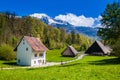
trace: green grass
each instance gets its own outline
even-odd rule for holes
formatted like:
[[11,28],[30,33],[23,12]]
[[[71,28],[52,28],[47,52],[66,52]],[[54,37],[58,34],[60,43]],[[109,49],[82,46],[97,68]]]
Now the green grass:
[[[47,55],[45,56],[48,58],[46,58],[48,62],[58,62],[72,60],[76,58],[74,57],[62,57],[61,54],[64,49],[57,49],[55,50],[51,50],[47,51]],[[0,60],[0,68],[2,68],[9,67],[7,68],[12,67],[23,67],[16,64],[16,60],[10,61],[6,61]]]
[[[8,61],[0,60],[0,68],[4,68],[8,67],[6,68],[14,67],[18,67],[17,63],[16,65],[16,60]],[[19,65],[19,67],[20,67],[20,66]]]
[[81,60],[79,60],[68,64],[56,66],[51,67],[37,68],[23,69],[7,70],[0,70],[0,80],[120,80],[120,59],[116,58],[117,57],[94,56],[86,56]]
[[62,57],[61,54],[64,50],[65,49],[57,49],[55,50],[51,50],[47,51],[47,55],[46,55],[48,63],[49,62],[56,62],[67,61],[75,59],[75,57]]

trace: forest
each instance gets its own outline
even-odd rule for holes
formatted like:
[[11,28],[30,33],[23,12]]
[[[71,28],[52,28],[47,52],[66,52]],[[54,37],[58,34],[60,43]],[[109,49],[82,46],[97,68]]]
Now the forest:
[[88,48],[88,47],[92,42],[93,41],[89,38],[83,35],[75,33],[76,32],[72,31],[69,33],[66,32],[65,29],[61,28],[58,28],[52,27],[43,23],[43,22],[36,18],[28,16],[17,16],[15,12],[11,12],[5,11],[7,12],[0,12],[0,45],[6,44],[15,48],[18,43],[19,43],[20,39],[24,36],[31,36],[40,38],[41,41],[50,49],[56,49],[63,48],[69,45],[73,45],[77,50],[84,50]]

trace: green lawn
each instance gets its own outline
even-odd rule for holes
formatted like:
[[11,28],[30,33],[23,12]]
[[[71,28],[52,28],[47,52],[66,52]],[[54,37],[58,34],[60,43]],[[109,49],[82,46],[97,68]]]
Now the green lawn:
[[10,61],[6,61],[0,60],[0,68],[3,68],[8,67],[6,68],[11,67],[19,67],[17,66],[21,67],[20,66],[16,64],[16,60]]
[[64,50],[65,49],[57,49],[55,50],[51,50],[47,51],[47,55],[46,55],[48,63],[49,62],[58,62],[72,60],[76,58],[74,57],[62,57],[61,54]]
[[[46,58],[48,62],[58,62],[72,60],[76,58],[74,57],[63,57],[62,58],[61,53],[64,49],[58,49],[54,50],[51,50],[47,51],[47,55],[45,56],[48,58]],[[16,64],[16,60],[10,61],[4,61],[0,60],[0,68],[7,67],[21,67],[23,66],[19,66]]]
[[99,56],[86,56],[81,60],[79,60],[68,64],[56,66],[51,67],[37,68],[23,69],[7,70],[0,70],[0,80],[120,80],[120,59],[119,59],[115,57]]

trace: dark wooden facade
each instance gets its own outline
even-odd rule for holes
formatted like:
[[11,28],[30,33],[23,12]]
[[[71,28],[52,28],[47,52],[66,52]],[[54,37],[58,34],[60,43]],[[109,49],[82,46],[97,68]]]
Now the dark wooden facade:
[[95,41],[86,51],[85,53],[87,54],[94,55],[107,55],[111,52],[99,41]]

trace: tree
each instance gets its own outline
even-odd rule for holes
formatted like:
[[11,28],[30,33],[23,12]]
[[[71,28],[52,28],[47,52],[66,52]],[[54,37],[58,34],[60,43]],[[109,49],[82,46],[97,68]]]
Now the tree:
[[75,42],[75,31],[73,29],[71,32],[72,43],[74,44]]
[[117,56],[120,56],[120,53],[117,53],[120,52],[119,48],[120,50],[120,45],[118,45],[120,38],[120,4],[116,2],[115,2],[111,4],[108,4],[104,12],[101,16],[102,16],[101,23],[104,27],[105,28],[100,28],[98,32],[98,36],[99,36],[106,42],[110,45],[112,46],[113,50],[113,52],[117,52],[115,53]]
[[115,44],[111,47],[113,47],[113,52],[112,53],[117,56],[120,57],[120,39],[118,40],[117,40]]
[[110,39],[114,40],[112,39],[118,39],[120,37],[119,33],[120,35],[120,4],[116,2],[112,3],[114,4],[108,4],[104,12],[101,16],[102,16],[101,23],[104,27],[104,28],[99,29],[98,33],[98,37],[99,36],[104,39],[107,40],[112,40]]
[[0,47],[3,44],[7,44],[13,47],[15,47],[18,43],[22,37],[26,35],[40,38],[43,43],[50,49],[64,48],[66,45],[70,45],[74,44],[79,50],[79,45],[80,47],[81,43],[83,43],[86,38],[87,40],[87,37],[84,37],[79,34],[77,34],[73,31],[70,32],[72,33],[67,33],[65,29],[61,28],[55,28],[51,26],[45,24],[41,21],[39,19],[28,16],[24,16],[20,17],[16,16],[16,14],[15,13],[7,12],[0,12]]

